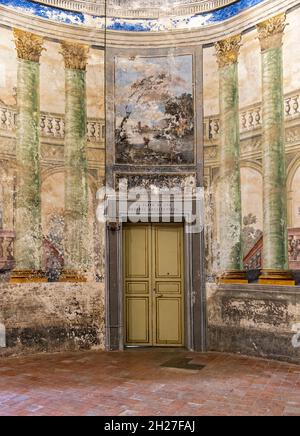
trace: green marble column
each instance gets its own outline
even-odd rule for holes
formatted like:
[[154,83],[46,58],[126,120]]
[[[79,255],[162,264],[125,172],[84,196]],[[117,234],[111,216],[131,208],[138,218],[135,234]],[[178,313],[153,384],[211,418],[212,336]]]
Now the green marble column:
[[241,186],[240,163],[240,146],[239,113],[238,68],[238,57],[241,39],[241,34],[219,42],[215,44],[219,69],[220,118],[221,128],[221,132],[220,159],[221,163],[220,170],[220,182],[221,196],[219,221],[220,233],[220,262],[221,272],[220,281],[224,283],[237,282],[247,283],[246,276],[243,270],[242,224]]
[[40,98],[39,94],[40,80],[40,70],[39,61],[42,50],[43,39],[30,33],[14,29],[14,35],[18,58],[18,83],[17,92],[18,120],[16,150],[17,170],[16,211],[15,223],[16,237],[14,254],[16,262],[16,268],[12,275],[11,282],[43,281],[41,270],[42,231],[41,226],[41,193],[39,129],[40,115]]
[[263,178],[264,222],[263,272],[260,283],[270,284],[282,282],[286,284],[294,284],[291,274],[288,270],[288,246],[287,223],[287,202],[286,179],[285,146],[284,105],[283,80],[283,66],[282,39],[285,27],[285,13],[257,25],[262,52],[262,76],[263,108]]
[[65,242],[64,246],[65,252],[65,269],[61,278],[62,281],[83,281],[89,266],[89,245],[90,241],[88,223],[88,185],[87,142],[87,118],[86,95],[86,70],[88,51],[88,47],[83,45],[71,43],[62,43],[62,52],[65,62],[65,88],[66,98],[65,121],[65,149],[64,153],[65,159]]

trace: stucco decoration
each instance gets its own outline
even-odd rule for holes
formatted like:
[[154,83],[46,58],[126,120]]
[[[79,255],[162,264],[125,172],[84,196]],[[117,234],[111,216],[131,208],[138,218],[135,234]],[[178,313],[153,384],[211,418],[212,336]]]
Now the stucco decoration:
[[282,39],[283,35],[286,25],[286,14],[281,14],[269,19],[264,22],[257,25],[258,32],[262,50],[266,50],[270,48],[274,48],[282,46]]
[[63,55],[65,63],[65,67],[68,69],[81,70],[85,71],[86,69],[88,59],[89,47],[86,45],[63,41],[61,45],[61,50],[62,48],[61,54]]
[[43,50],[44,50],[43,45],[44,39],[41,37],[28,32],[17,29],[14,29],[13,32],[16,46],[17,54],[19,59],[28,60],[34,62],[39,62],[40,57]]
[[215,45],[217,57],[217,61],[220,68],[233,64],[237,62],[241,44],[242,37],[240,34],[235,36],[231,37],[218,42]]

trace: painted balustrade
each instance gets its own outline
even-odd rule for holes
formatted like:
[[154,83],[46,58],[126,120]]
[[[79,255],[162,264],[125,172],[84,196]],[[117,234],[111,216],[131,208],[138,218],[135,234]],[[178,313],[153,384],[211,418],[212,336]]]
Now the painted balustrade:
[[[44,113],[42,111],[40,119],[40,133],[41,137],[59,139],[63,140],[65,136],[65,120],[63,115],[58,114]],[[15,132],[17,125],[17,112],[15,108],[0,106],[0,130],[11,132]],[[103,142],[105,129],[104,128],[104,120],[98,119],[89,119],[87,123],[87,136],[88,142],[95,143]]]
[[[41,112],[40,129],[41,137],[59,139],[63,140],[65,135],[65,123],[64,116],[60,114],[54,114]],[[261,104],[256,104],[240,110],[240,128],[241,134],[261,129],[263,124],[263,117]],[[87,121],[87,132],[88,142],[95,143],[103,142],[105,138],[105,122],[101,119],[94,118]],[[0,130],[11,132],[16,131],[17,117],[17,113],[15,107],[6,107],[0,105]],[[300,116],[300,92],[295,92],[285,96],[284,102],[285,120],[288,121]],[[206,117],[204,121],[204,136],[206,141],[218,141],[220,136],[221,129],[219,115]]]
[[294,270],[300,270],[300,228],[295,228],[293,229],[289,229],[288,234],[288,244],[289,260],[290,268]]
[[7,271],[13,269],[15,264],[14,257],[13,252],[14,254],[14,249],[15,233],[14,231],[6,230],[0,230],[0,271],[2,272]]
[[[262,128],[263,124],[263,119],[262,108],[261,104],[256,104],[240,110],[240,130],[241,134],[244,134]],[[285,114],[285,120],[288,121],[295,118],[300,117],[300,92],[295,92],[285,96],[284,102]],[[216,116],[206,117],[204,121],[205,133],[205,140],[215,140],[219,139],[221,129],[219,116],[217,114]]]

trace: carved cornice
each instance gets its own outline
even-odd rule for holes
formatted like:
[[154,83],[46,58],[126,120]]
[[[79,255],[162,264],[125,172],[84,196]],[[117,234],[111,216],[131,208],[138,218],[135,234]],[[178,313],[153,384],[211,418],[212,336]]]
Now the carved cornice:
[[81,70],[85,71],[86,69],[88,57],[89,50],[89,46],[86,45],[63,41],[61,44],[62,51],[60,53],[63,55],[65,63],[65,68],[70,69],[77,70]]
[[109,17],[122,18],[130,18],[137,19],[144,18],[157,19],[161,17],[174,16],[183,16],[209,12],[227,6],[236,2],[238,0],[185,0],[179,1],[174,5],[170,5],[166,6],[165,0],[130,1],[124,2],[121,7],[118,0],[91,0],[32,0],[37,2],[73,11],[83,12],[91,15],[104,16],[105,14]]
[[286,14],[282,13],[257,25],[257,28],[262,51],[269,50],[267,49],[277,48],[282,46],[282,40],[284,32],[286,25]]
[[219,68],[222,68],[233,64],[237,62],[240,48],[241,44],[242,37],[241,35],[237,35],[215,43],[215,46]]
[[44,38],[25,31],[14,28],[13,31],[16,49],[18,58],[21,59],[34,62],[39,62],[42,51],[46,50],[43,46]]
[[223,39],[228,35],[233,35],[244,32],[255,27],[257,23],[262,22],[272,16],[280,13],[284,11],[292,12],[293,8],[299,8],[299,0],[265,0],[259,6],[250,8],[230,19],[207,26],[206,25],[191,29],[179,29],[175,32],[146,32],[104,31],[101,26],[96,28],[85,25],[66,24],[49,19],[45,19],[15,10],[13,8],[0,5],[0,26],[12,28],[16,27],[24,29],[34,28],[36,33],[43,36],[47,39],[59,41],[70,40],[96,47],[118,48],[120,50],[138,48],[149,49],[155,47],[164,48],[179,47],[177,46],[187,47],[203,45],[209,45]]

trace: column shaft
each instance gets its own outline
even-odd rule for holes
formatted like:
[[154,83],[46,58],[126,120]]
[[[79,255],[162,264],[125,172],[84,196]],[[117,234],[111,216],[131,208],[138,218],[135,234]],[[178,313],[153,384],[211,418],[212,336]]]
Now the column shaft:
[[90,230],[88,226],[88,180],[87,145],[87,116],[86,93],[86,70],[88,51],[88,47],[83,45],[64,42],[62,46],[65,63],[65,86],[66,98],[65,121],[65,230],[65,270],[61,278],[62,281],[84,281],[90,262],[89,258]]
[[264,122],[263,143],[263,171],[264,183],[263,187],[264,191],[264,249],[263,253],[264,265],[264,269],[288,269],[287,230],[287,204],[286,181],[284,116],[283,97],[282,58],[282,48],[274,48],[262,53],[263,85],[263,118]]
[[15,250],[16,270],[13,274],[12,281],[25,280],[30,280],[30,274],[32,278],[41,271],[42,232],[41,227],[41,194],[39,129],[40,115],[40,97],[39,93],[40,81],[40,73],[39,60],[42,49],[43,39],[26,32],[14,30],[18,59],[18,85],[17,92],[18,114],[17,141],[16,148],[17,170],[16,208],[15,223],[16,233]]
[[39,64],[34,62],[19,59],[18,64],[18,117],[17,148],[16,152],[18,167],[18,184],[16,196],[16,241],[15,246],[16,268],[22,270],[41,270],[41,253],[42,235],[41,228],[40,163],[39,124]]
[[78,271],[86,267],[87,259],[87,238],[88,222],[87,218],[88,212],[87,160],[86,155],[86,125],[87,121],[86,112],[86,98],[85,71],[66,69],[66,126],[65,149],[65,268]]
[[283,81],[283,65],[282,42],[286,18],[285,14],[281,14],[257,25],[262,52],[262,78],[263,100],[263,184],[264,226],[263,267],[263,272],[259,282],[263,284],[276,284],[295,285],[292,275],[288,270],[288,245],[287,222],[287,203],[285,147],[284,104]]
[[220,173],[220,187],[222,195],[220,206],[220,253],[221,281],[224,282],[238,281],[243,283],[247,282],[243,269],[242,230],[241,182],[240,169],[240,145],[239,112],[238,69],[238,65],[237,60],[240,46],[241,36],[239,35],[217,43],[216,47],[219,65],[219,80],[221,135],[220,158],[221,162]]
[[220,113],[222,134],[221,135],[221,149],[220,153],[221,165],[221,170],[220,168],[222,200],[220,206],[221,263],[222,270],[226,271],[235,270],[242,270],[242,265],[241,228],[242,224],[240,174],[240,154],[239,121],[238,110],[239,106],[238,91],[238,80],[237,65],[236,63],[220,69]]

